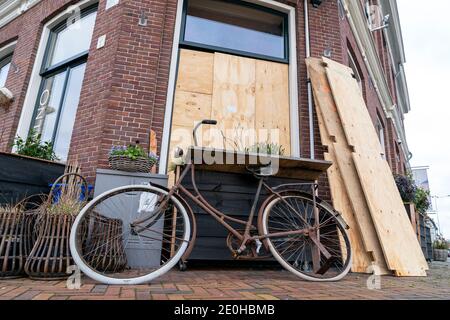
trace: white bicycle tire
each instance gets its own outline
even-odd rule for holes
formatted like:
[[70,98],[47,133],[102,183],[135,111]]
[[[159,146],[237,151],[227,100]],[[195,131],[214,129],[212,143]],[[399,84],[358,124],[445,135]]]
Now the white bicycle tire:
[[180,260],[187,248],[190,238],[191,228],[188,214],[185,208],[179,200],[172,196],[171,199],[178,207],[185,220],[185,233],[182,245],[174,257],[165,265],[151,273],[140,277],[119,279],[106,276],[95,271],[86,264],[78,252],[76,244],[76,231],[79,224],[82,220],[84,216],[89,210],[92,204],[96,203],[101,198],[113,193],[121,192],[130,188],[142,188],[168,195],[167,191],[151,185],[128,185],[130,186],[121,187],[110,190],[98,196],[89,203],[81,210],[74,223],[71,230],[70,239],[69,243],[72,256],[76,264],[85,275],[90,278],[103,284],[114,285],[135,285],[148,283],[166,273],[174,267]]

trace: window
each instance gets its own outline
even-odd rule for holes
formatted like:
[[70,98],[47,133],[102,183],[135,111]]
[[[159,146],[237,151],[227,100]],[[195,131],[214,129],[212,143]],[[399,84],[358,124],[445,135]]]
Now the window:
[[364,95],[363,79],[362,77],[355,59],[350,51],[351,50],[348,50],[348,54],[349,66],[352,70],[354,75],[354,77],[357,81],[361,91],[363,94]]
[[9,70],[11,65],[12,55],[10,55],[2,59],[0,59],[0,88],[4,87],[6,82]]
[[67,160],[73,128],[81,90],[90,45],[96,17],[96,6],[82,10],[80,21],[70,25],[65,21],[51,30],[41,73],[42,81],[32,121],[31,128],[34,132],[42,135],[42,141],[52,142],[57,156],[63,161]]
[[385,136],[384,126],[379,116],[377,114],[377,119],[376,128],[379,139],[384,152],[382,155],[383,159],[387,159],[386,143]]
[[181,46],[202,48],[206,50],[216,51],[277,61],[288,62],[288,19],[287,15],[277,11],[243,2],[218,0],[187,0],[183,18],[183,28]]

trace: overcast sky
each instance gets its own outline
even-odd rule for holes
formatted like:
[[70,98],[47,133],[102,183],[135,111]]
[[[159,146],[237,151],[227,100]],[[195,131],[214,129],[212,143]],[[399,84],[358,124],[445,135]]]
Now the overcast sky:
[[[448,15],[450,11],[450,0],[425,1],[421,0],[397,0],[401,19],[406,56],[406,70],[410,95],[412,111],[406,116],[406,127],[409,146],[414,156],[412,160],[412,166],[430,166],[429,177],[431,190],[433,195],[442,196],[450,195],[450,54],[450,20]],[[439,218],[442,231],[446,237],[450,240],[450,197],[438,200]]]

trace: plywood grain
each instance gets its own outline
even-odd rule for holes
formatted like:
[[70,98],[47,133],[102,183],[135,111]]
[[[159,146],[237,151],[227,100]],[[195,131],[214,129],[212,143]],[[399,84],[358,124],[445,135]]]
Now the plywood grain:
[[376,264],[381,274],[388,273],[381,248],[371,220],[370,213],[365,205],[365,199],[361,195],[362,191],[358,184],[356,171],[352,163],[351,152],[346,146],[346,142],[341,128],[340,121],[328,82],[323,64],[320,59],[308,59],[307,64],[312,83],[321,137],[322,144],[328,147],[328,151],[325,155],[325,159],[333,162],[333,166],[328,170],[328,174],[334,207],[341,213],[350,227],[349,234],[354,255],[352,271],[357,272],[367,272],[370,265]]
[[291,146],[290,133],[290,121],[289,82],[289,69],[288,65],[279,63],[257,60],[256,65],[256,121],[255,125],[258,132],[258,141],[269,141],[279,143],[285,150],[285,154],[290,155]]
[[213,146],[218,148],[233,149],[234,143],[240,147],[247,147],[255,143],[250,135],[245,134],[255,128],[255,120],[256,100],[255,94],[256,78],[256,60],[247,58],[218,53],[214,55],[214,78],[212,104],[212,118],[218,121],[218,128],[223,131],[227,141],[227,145],[223,146],[222,141],[216,139]]
[[353,148],[352,156],[365,198],[373,220],[374,224],[385,258],[388,268],[398,276],[426,276],[427,265],[418,241],[412,229],[404,206],[388,164],[382,157],[383,150],[380,143],[366,106],[356,81],[352,76],[352,71],[348,68],[325,58],[327,76],[348,144]]
[[200,121],[204,119],[211,119],[212,96],[210,95],[196,93],[177,90],[175,96],[173,119],[172,121],[174,126],[181,126],[193,128]]
[[178,75],[176,89],[181,91],[206,94],[212,95],[213,85],[213,74],[214,54],[205,52],[191,50],[181,49],[180,54],[178,70]]

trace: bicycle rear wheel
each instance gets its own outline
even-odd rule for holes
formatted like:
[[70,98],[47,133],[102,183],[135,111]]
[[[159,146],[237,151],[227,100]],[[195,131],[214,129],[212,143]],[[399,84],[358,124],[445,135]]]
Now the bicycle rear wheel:
[[279,197],[274,197],[263,210],[261,225],[263,235],[267,237],[266,243],[275,258],[284,268],[303,279],[310,281],[337,281],[346,276],[351,267],[352,255],[349,238],[346,231],[346,227],[331,207],[317,199],[315,206],[312,196],[298,192],[284,193]]
[[105,284],[139,284],[149,282],[167,272],[179,261],[189,244],[191,230],[187,210],[175,196],[169,197],[168,192],[158,187],[141,185],[123,187],[112,190],[101,195],[90,202],[79,214],[72,228],[70,239],[71,252],[75,262],[88,277]]

